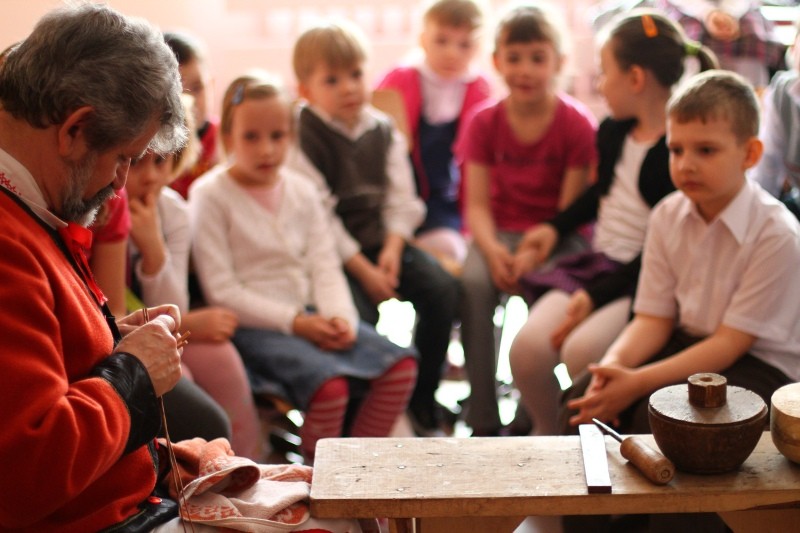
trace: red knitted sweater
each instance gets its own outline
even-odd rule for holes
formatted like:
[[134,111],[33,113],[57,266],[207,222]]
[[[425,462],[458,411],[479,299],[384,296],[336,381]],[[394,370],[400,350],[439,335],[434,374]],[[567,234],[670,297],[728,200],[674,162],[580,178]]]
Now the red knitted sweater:
[[0,377],[0,420],[4,420],[0,437],[0,530],[94,532],[119,522],[137,512],[137,505],[149,495],[155,485],[156,473],[153,459],[146,445],[122,456],[131,426],[126,404],[107,381],[89,376],[92,368],[111,353],[114,341],[103,316],[80,279],[46,230],[6,194],[0,194]]

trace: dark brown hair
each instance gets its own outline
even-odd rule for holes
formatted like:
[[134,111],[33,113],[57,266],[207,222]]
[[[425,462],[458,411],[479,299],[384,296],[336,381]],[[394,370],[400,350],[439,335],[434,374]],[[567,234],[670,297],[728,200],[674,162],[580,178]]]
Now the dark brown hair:
[[557,54],[563,54],[563,31],[553,13],[538,6],[530,5],[513,7],[501,20],[496,30],[495,47],[495,52],[503,45],[518,43],[541,42],[551,43]]
[[701,71],[718,67],[717,58],[709,48],[689,39],[679,25],[655,10],[637,9],[612,20],[601,32],[601,42],[609,43],[614,56],[622,70],[626,70],[635,65],[652,72],[660,84],[665,87],[671,87],[681,79],[685,70],[685,58],[693,56],[698,59]]

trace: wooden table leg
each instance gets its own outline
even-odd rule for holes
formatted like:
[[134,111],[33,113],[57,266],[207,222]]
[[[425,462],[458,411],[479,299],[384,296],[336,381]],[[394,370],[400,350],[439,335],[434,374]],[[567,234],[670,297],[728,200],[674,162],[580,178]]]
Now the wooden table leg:
[[414,520],[410,518],[389,518],[389,533],[414,533]]
[[455,517],[453,518],[419,518],[415,519],[417,528],[415,533],[512,533],[521,523],[525,517]]

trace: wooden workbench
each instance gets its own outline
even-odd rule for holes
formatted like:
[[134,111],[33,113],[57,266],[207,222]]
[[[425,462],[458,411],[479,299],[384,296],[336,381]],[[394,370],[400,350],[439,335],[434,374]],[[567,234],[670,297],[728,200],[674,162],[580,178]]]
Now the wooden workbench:
[[311,513],[318,517],[389,517],[392,532],[418,532],[497,533],[512,532],[526,516],[551,515],[718,512],[735,531],[800,531],[800,467],[788,461],[776,450],[767,431],[748,460],[736,472],[714,475],[694,475],[678,472],[668,486],[654,486],[620,456],[617,442],[606,436],[612,494],[587,494],[578,437],[556,437],[325,439],[318,442],[311,493]]

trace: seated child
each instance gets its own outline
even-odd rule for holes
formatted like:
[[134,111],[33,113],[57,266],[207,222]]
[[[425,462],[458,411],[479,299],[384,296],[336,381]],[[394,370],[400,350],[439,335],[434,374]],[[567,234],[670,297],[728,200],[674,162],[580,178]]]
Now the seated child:
[[129,313],[125,303],[128,238],[131,224],[126,190],[122,187],[116,195],[106,201],[100,209],[93,223],[89,227],[93,234],[93,238],[89,258],[89,265],[96,280],[108,300],[107,304],[112,314],[116,317],[123,317]]
[[[763,146],[757,137],[759,105],[750,84],[740,76],[730,72],[712,70],[697,75],[676,91],[668,105],[667,135],[672,179],[678,190],[664,199],[653,211],[647,233],[634,310],[636,314],[598,364],[588,366],[588,371],[568,392],[564,419],[574,426],[594,418],[615,423],[622,434],[650,433],[647,411],[649,394],[665,386],[684,382],[692,374],[711,371],[725,376],[729,384],[757,392],[768,406],[775,389],[800,379],[800,302],[795,292],[786,288],[800,285],[800,224],[783,205],[744,175],[760,158]],[[610,517],[587,518],[569,517],[564,520],[564,532],[606,530]],[[669,529],[680,529],[685,519],[697,524],[693,516],[672,517]],[[656,530],[663,525],[660,515],[651,515],[650,526]],[[713,531],[707,523],[702,531]]]
[[[217,167],[197,180],[190,191],[194,259],[200,284],[209,303],[234,310],[240,324],[233,338],[247,368],[254,391],[258,394],[265,384],[278,384],[286,398],[306,414],[301,432],[301,450],[308,461],[313,461],[316,443],[320,438],[345,436],[377,437],[388,436],[398,416],[405,410],[416,376],[417,366],[413,349],[401,349],[379,335],[371,326],[360,322],[332,240],[328,238],[328,220],[316,190],[307,181],[281,168],[294,132],[291,105],[281,88],[262,75],[238,77],[227,89],[222,105],[221,140],[231,163]],[[351,397],[351,386],[364,394],[349,428],[344,421]]]
[[[118,191],[117,195],[106,201],[90,228],[94,234],[89,255],[89,264],[96,281],[108,299],[107,304],[114,317],[122,317],[144,305],[140,300],[131,305],[127,284],[128,278],[128,251],[131,220],[127,190],[123,188]],[[170,437],[177,440],[199,437],[209,439],[222,437],[232,439],[231,421],[225,410],[208,392],[189,378],[191,374],[187,371],[179,380],[175,387],[164,395],[165,414]],[[134,173],[128,172],[128,183]]]
[[[759,135],[764,145],[764,155],[748,175],[755,180],[765,189],[778,198],[791,199],[790,192],[800,187],[800,31],[795,37],[792,53],[788,55],[790,60],[789,70],[779,72],[774,76],[762,97],[762,121]],[[796,199],[790,206],[796,216],[800,216]],[[800,20],[795,26],[800,29]]]
[[[240,357],[230,339],[237,325],[236,315],[228,309],[211,306],[189,310],[188,276],[191,238],[189,224],[188,206],[183,198],[167,185],[193,163],[197,147],[194,140],[177,155],[160,156],[150,152],[131,164],[126,184],[131,221],[129,256],[131,285],[135,295],[148,307],[172,302],[181,310],[181,331],[191,331],[191,340],[184,348],[182,359],[182,372],[203,388],[224,410],[231,423],[231,444],[237,455],[259,461],[263,452],[259,420],[245,370]],[[191,413],[184,413],[183,418],[191,418]]]
[[418,433],[428,434],[439,431],[440,414],[434,397],[442,372],[457,304],[459,288],[457,280],[445,271],[433,257],[409,243],[424,216],[425,206],[416,195],[406,142],[388,117],[368,105],[363,66],[367,53],[357,31],[345,24],[329,24],[311,28],[301,35],[295,45],[293,59],[300,95],[308,103],[300,108],[298,128],[299,149],[292,154],[290,165],[309,180],[320,191],[327,209],[327,229],[347,273],[356,305],[362,319],[374,325],[378,320],[378,304],[392,298],[410,301],[416,310],[417,321],[414,342],[420,356],[419,378],[410,402],[410,414]]
[[170,183],[170,187],[177,191],[186,199],[189,186],[199,176],[217,164],[219,159],[218,150],[218,135],[219,125],[217,119],[211,115],[209,103],[212,81],[203,44],[192,35],[178,31],[164,33],[165,41],[175,54],[178,61],[183,90],[193,98],[193,112],[197,135],[200,140],[200,151],[193,165]]
[[629,320],[633,292],[638,278],[647,223],[652,207],[674,189],[669,173],[666,140],[666,104],[673,88],[683,76],[686,58],[697,57],[703,69],[716,67],[716,62],[706,46],[690,46],[678,24],[653,10],[639,9],[618,17],[601,33],[599,90],[612,114],[601,123],[597,135],[599,158],[596,182],[562,212],[528,232],[519,249],[531,248],[540,254],[537,262],[544,262],[560,239],[570,235],[584,224],[595,221],[591,250],[562,257],[551,270],[527,272],[520,280],[523,295],[532,306],[526,323],[521,327],[510,348],[509,357],[514,381],[537,435],[557,435],[558,400],[561,391],[553,370],[562,361],[573,378],[590,363],[597,361]]
[[[790,288],[800,285],[800,225],[784,206],[744,174],[760,158],[763,146],[757,137],[759,105],[750,84],[736,73],[712,70],[694,76],[671,97],[667,109],[667,130],[671,177],[678,190],[665,198],[653,211],[645,243],[642,268],[634,308],[635,316],[597,365],[589,365],[589,372],[568,391],[565,415],[573,426],[595,418],[615,423],[622,434],[650,433],[647,415],[649,394],[665,386],[684,382],[692,374],[711,371],[725,376],[729,384],[757,392],[768,406],[775,389],[800,379],[800,300]],[[594,519],[590,525],[586,518],[570,517],[564,520],[565,531],[607,530]],[[659,527],[660,516],[651,516],[651,527]]]
[[482,13],[474,0],[437,0],[428,7],[423,16],[423,28],[419,41],[424,55],[414,63],[397,67],[386,74],[378,84],[378,89],[397,89],[402,96],[412,139],[412,160],[418,195],[425,199],[427,210],[426,218],[416,233],[415,244],[459,271],[466,254],[466,242],[462,234],[462,221],[460,199],[461,182],[460,169],[454,162],[452,146],[470,111],[490,96],[489,81],[475,69],[472,60],[479,47]]
[[663,10],[683,27],[690,39],[697,41],[709,47],[717,57],[722,68],[731,70],[740,74],[750,81],[756,88],[763,88],[768,84],[771,76],[775,71],[784,68],[785,46],[775,38],[772,22],[765,17],[760,9],[763,2],[759,0],[653,0],[655,7]]
[[[462,274],[461,336],[471,391],[465,419],[476,436],[499,434],[501,423],[497,402],[496,371],[497,363],[494,315],[502,295],[519,293],[518,280],[520,275],[534,266],[515,250],[525,233],[566,207],[585,189],[596,160],[594,117],[586,106],[557,90],[557,78],[564,60],[561,34],[555,19],[539,7],[524,5],[513,9],[501,20],[496,33],[494,65],[508,88],[508,95],[498,103],[482,107],[470,121],[458,146],[458,154],[466,169],[466,215],[472,239]],[[562,244],[557,252],[577,251],[585,246],[582,237],[573,237]]]

